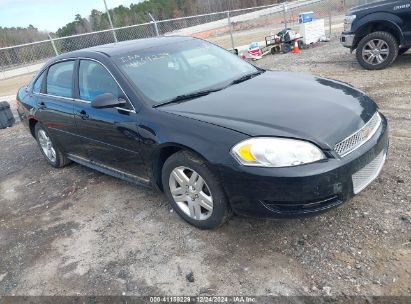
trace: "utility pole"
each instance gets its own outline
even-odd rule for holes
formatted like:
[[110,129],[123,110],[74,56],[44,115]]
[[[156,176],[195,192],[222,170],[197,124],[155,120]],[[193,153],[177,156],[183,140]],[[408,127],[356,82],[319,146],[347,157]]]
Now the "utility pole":
[[116,43],[118,42],[115,31],[113,25],[109,10],[108,9],[106,2],[106,0],[103,0],[105,6],[106,12],[108,16],[109,22],[113,33],[114,39]]

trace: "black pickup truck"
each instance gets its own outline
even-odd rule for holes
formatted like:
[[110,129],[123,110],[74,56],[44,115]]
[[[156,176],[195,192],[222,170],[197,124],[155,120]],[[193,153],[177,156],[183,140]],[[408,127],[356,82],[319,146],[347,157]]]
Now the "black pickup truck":
[[374,70],[386,68],[394,62],[398,56],[406,52],[411,46],[411,0],[407,1],[378,1],[355,7],[348,11],[344,21],[344,32],[342,33],[341,40],[342,45],[352,50],[356,49],[356,57],[361,66],[367,69]]

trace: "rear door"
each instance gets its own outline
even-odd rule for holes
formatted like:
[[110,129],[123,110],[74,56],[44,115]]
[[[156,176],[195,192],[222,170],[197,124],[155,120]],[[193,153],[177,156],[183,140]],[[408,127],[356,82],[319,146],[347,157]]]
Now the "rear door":
[[[138,130],[138,116],[123,90],[119,86],[117,82],[107,68],[99,62],[89,59],[83,59],[79,61],[78,73],[77,96],[74,107],[75,119],[79,134],[83,137],[84,142],[84,146],[87,151],[87,157],[93,162],[137,177],[142,179],[147,180],[147,168],[141,156],[141,150],[142,144]],[[97,96],[105,93],[112,93],[115,97],[124,99],[128,102],[124,107],[96,109],[91,106],[91,101]]]
[[81,153],[82,149],[79,138],[75,135],[76,131],[76,127],[74,121],[73,104],[74,74],[75,60],[65,60],[52,64],[45,73],[45,78],[42,83],[42,87],[38,94],[39,87],[34,88],[33,91],[37,98],[37,111],[36,115],[41,123],[46,127],[53,138],[64,152],[77,154]]

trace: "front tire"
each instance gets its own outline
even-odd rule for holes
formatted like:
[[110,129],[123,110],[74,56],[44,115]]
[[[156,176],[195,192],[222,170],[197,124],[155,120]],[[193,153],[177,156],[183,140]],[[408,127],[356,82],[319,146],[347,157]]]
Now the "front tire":
[[398,55],[399,49],[398,43],[395,37],[391,34],[387,32],[374,32],[362,38],[357,47],[356,52],[356,56],[357,60],[362,67],[369,70],[378,70],[383,69],[391,65],[396,59]]
[[292,46],[288,43],[282,43],[281,48],[282,53],[284,53],[284,54],[288,53],[292,51]]
[[60,168],[65,166],[69,164],[70,160],[66,158],[64,154],[59,150],[55,143],[50,136],[48,131],[40,123],[36,123],[35,128],[35,134],[37,142],[43,155],[48,163],[52,166],[56,168]]
[[225,194],[218,178],[214,175],[205,161],[189,151],[181,151],[169,157],[164,164],[162,171],[162,184],[166,196],[174,210],[185,220],[189,223],[201,229],[214,229],[224,224],[232,213]]

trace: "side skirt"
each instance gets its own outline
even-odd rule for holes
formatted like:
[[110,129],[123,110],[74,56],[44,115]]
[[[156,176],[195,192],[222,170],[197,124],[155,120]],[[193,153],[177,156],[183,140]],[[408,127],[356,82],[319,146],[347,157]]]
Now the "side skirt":
[[79,164],[84,166],[95,170],[100,172],[120,179],[131,183],[140,186],[148,187],[149,188],[153,188],[150,180],[139,177],[110,167],[106,166],[102,164],[93,162],[87,159],[71,154],[67,154],[67,158]]

